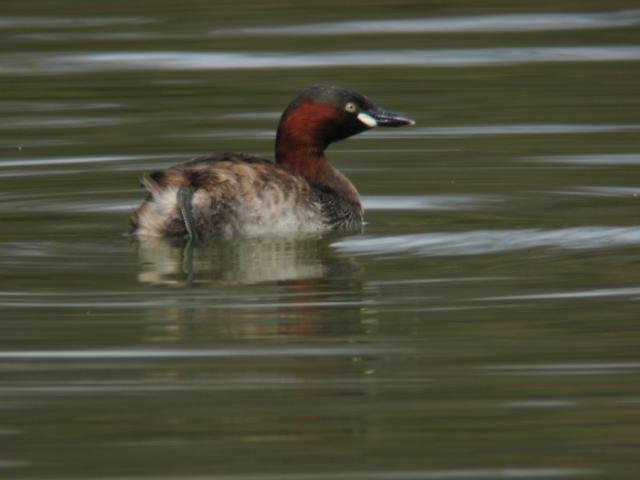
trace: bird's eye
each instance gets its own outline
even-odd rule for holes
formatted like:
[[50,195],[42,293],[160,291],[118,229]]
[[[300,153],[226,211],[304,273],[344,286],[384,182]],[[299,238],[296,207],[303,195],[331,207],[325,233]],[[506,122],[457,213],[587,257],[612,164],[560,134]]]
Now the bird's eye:
[[352,113],[356,112],[357,108],[355,104],[352,102],[350,102],[345,105],[345,109],[347,112]]

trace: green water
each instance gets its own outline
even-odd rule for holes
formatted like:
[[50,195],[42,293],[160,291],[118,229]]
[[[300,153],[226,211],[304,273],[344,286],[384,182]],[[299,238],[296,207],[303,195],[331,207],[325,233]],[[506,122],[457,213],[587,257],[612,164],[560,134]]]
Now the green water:
[[[51,1],[3,1],[0,21],[0,478],[332,479],[361,480],[543,478],[637,479],[640,462],[640,12],[633,1],[451,2],[182,2],[87,2]],[[300,89],[315,83],[348,84],[383,106],[415,118],[416,127],[369,132],[331,147],[328,157],[352,180],[364,197],[367,225],[362,235],[218,240],[194,251],[164,240],[134,240],[126,236],[128,215],[144,195],[138,184],[142,174],[204,153],[235,150],[270,156],[279,113]]]

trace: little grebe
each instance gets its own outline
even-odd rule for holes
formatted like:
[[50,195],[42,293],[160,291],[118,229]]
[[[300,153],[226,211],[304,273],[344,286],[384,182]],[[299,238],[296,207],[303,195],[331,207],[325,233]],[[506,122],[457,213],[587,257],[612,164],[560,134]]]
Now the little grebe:
[[150,194],[132,215],[130,232],[134,235],[207,237],[214,235],[250,235],[275,232],[316,232],[328,230],[357,230],[362,227],[363,211],[357,190],[345,176],[329,164],[323,152],[330,144],[375,127],[396,127],[415,124],[413,120],[385,111],[357,92],[334,86],[312,86],[299,94],[283,113],[278,126],[274,162],[264,158],[236,153],[201,156],[185,163],[146,175],[141,182]]

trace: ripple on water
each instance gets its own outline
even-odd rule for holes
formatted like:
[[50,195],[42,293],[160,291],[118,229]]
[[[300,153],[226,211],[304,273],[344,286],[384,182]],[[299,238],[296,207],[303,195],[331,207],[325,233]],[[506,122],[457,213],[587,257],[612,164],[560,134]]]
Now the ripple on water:
[[484,300],[488,301],[497,300],[517,301],[524,300],[554,300],[573,299],[590,298],[613,297],[617,297],[640,296],[640,287],[628,287],[624,288],[617,288],[595,289],[578,291],[539,293],[534,294],[514,295],[502,296],[482,298],[477,300]]
[[[4,160],[0,160],[0,178],[22,177],[52,175],[69,175],[82,173],[89,170],[93,171],[97,168],[113,171],[140,170],[146,170],[167,167],[163,164],[149,163],[149,160],[163,161],[167,159],[177,160],[175,155],[159,154],[155,155],[125,155],[93,156],[34,158],[11,158]],[[56,168],[65,165],[74,167],[67,169]],[[55,167],[46,169],[41,167]]]
[[[586,155],[559,155],[539,156],[523,157],[522,160],[565,164],[588,165],[640,165],[640,154],[636,153],[631,153],[627,154],[608,154]],[[637,130],[638,126],[636,125],[628,125],[629,129]]]
[[282,114],[282,111],[271,111],[267,112],[253,112],[231,113],[220,115],[220,118],[226,119],[249,120],[279,120]]
[[640,61],[640,46],[559,46],[555,47],[518,47],[424,50],[339,51],[311,53],[261,52],[211,52],[175,51],[153,52],[149,51],[46,55],[36,54],[0,55],[0,74],[11,75],[57,74],[80,72],[95,72],[115,70],[208,70],[343,67],[360,66],[470,67],[489,65],[507,65],[546,62],[583,62]]
[[[497,468],[446,470],[417,470],[369,471],[333,471],[317,473],[300,473],[292,474],[288,473],[268,474],[224,474],[215,476],[216,480],[391,480],[489,480],[502,479],[537,480],[541,479],[550,480],[569,477],[584,476],[590,476],[598,473],[596,469],[544,467],[530,468]],[[203,476],[193,476],[181,474],[177,476],[166,475],[153,477],[159,480],[203,480]]]
[[210,33],[221,35],[237,34],[270,35],[332,35],[381,34],[470,32],[483,32],[492,33],[590,29],[603,28],[624,28],[640,24],[640,9],[606,12],[539,13],[483,15],[464,17],[423,18],[369,21],[353,21],[268,27],[225,29],[215,30]]
[[138,25],[155,23],[157,20],[151,18],[129,17],[51,17],[21,16],[19,17],[0,17],[0,28],[7,29],[38,28],[81,28],[107,26]]
[[450,210],[478,208],[495,199],[489,196],[473,195],[430,195],[428,196],[363,196],[362,200],[365,210]]
[[604,197],[629,198],[640,198],[640,187],[595,187],[584,187],[571,189],[555,190],[549,191],[548,193],[563,195],[573,195],[583,196]]
[[44,101],[40,100],[28,101],[5,101],[0,100],[0,112],[7,113],[41,112],[64,111],[107,110],[121,108],[123,104],[112,102],[80,101]]
[[37,166],[63,165],[72,164],[99,163],[119,162],[144,159],[152,157],[140,155],[111,155],[109,156],[91,156],[75,157],[53,158],[32,158],[16,159],[0,160],[0,168],[14,167]]
[[640,244],[640,227],[611,227],[592,226],[550,230],[536,229],[492,230],[480,230],[451,233],[447,232],[374,237],[366,236],[351,238],[336,242],[332,245],[339,250],[358,255],[376,255],[402,253],[426,256],[473,255],[543,247],[556,247],[568,249],[591,249]]
[[66,212],[81,213],[113,213],[132,212],[140,202],[142,198],[127,200],[89,200],[78,196],[68,201],[58,201],[52,198],[40,197],[36,198],[11,200],[3,201],[0,205],[0,211],[9,212],[49,212],[62,213]]
[[10,460],[0,459],[0,469],[9,469],[22,468],[30,466],[31,464],[27,462]]
[[185,349],[160,349],[156,348],[140,349],[69,350],[44,350],[0,351],[0,360],[45,360],[49,361],[60,360],[129,360],[133,359],[152,360],[165,360],[203,358],[269,357],[325,357],[384,354],[401,354],[410,353],[411,349],[406,348],[358,344],[341,346],[337,345],[313,346],[307,345],[294,346],[290,345],[282,345],[269,348],[261,347],[231,348]]
[[[565,134],[580,134],[636,131],[640,130],[640,124],[529,124],[527,125],[493,125],[459,126],[413,128],[406,130],[379,130],[368,132],[368,136],[380,138],[398,138],[415,137],[419,138],[430,137],[452,137],[510,135],[542,135]],[[526,157],[527,160],[531,159],[551,161],[559,161],[553,159],[569,157]]]
[[0,130],[48,129],[59,128],[69,129],[78,128],[92,128],[113,126],[126,124],[127,120],[123,118],[109,117],[69,117],[57,116],[55,117],[32,117],[19,119],[14,117],[0,117]]
[[13,38],[24,40],[46,42],[78,42],[101,41],[134,41],[158,39],[167,40],[168,38],[177,39],[184,39],[194,36],[187,34],[183,35],[155,34],[137,31],[121,32],[98,32],[85,30],[81,32],[58,32],[15,34]]
[[605,374],[620,373],[640,370],[640,362],[585,362],[583,363],[563,363],[516,365],[510,365],[481,367],[481,369],[491,374],[512,375],[582,375]]

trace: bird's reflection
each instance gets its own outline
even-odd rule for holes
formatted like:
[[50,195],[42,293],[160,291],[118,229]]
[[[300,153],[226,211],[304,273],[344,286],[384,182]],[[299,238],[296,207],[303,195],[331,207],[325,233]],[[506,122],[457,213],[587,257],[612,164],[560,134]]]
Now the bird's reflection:
[[337,253],[330,245],[330,239],[323,237],[274,237],[222,238],[212,240],[203,245],[191,245],[182,240],[150,237],[140,237],[137,241],[138,254],[142,265],[138,277],[139,281],[146,284],[172,286],[184,286],[198,284],[250,284],[322,278],[333,273],[355,272],[360,269],[350,257]]
[[[262,337],[285,336],[304,337],[360,331],[363,304],[360,268],[351,257],[338,252],[331,247],[332,238],[322,237],[285,238],[271,237],[216,239],[204,245],[193,246],[174,240],[140,237],[136,243],[142,268],[137,278],[142,282],[153,286],[173,287],[180,290],[168,295],[171,305],[149,309],[148,340],[191,342],[208,338],[225,339],[257,339]],[[200,292],[194,291],[192,287],[203,287]]]

